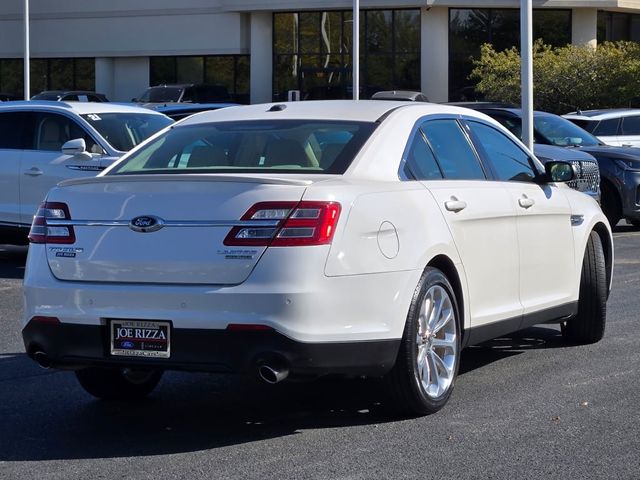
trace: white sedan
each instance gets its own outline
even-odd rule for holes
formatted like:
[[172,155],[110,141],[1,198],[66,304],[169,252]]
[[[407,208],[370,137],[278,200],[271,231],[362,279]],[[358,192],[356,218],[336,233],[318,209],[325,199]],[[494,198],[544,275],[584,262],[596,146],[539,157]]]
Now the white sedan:
[[478,112],[450,106],[378,101],[321,101],[235,107],[198,114],[156,134],[97,177],[66,181],[51,191],[34,219],[24,284],[25,308],[23,336],[27,353],[42,366],[73,369],[85,390],[100,398],[134,398],[150,394],[165,369],[255,374],[270,384],[289,378],[328,375],[383,377],[395,406],[409,414],[437,412],[452,394],[462,348],[539,323],[561,322],[565,338],[574,343],[594,343],[603,337],[613,261],[611,227],[594,200],[559,183],[574,178],[570,164],[551,161],[544,166],[498,123]]

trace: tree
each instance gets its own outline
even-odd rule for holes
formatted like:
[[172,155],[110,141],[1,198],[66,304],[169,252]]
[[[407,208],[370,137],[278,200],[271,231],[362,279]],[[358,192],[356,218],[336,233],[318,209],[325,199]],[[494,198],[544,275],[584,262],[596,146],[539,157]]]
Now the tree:
[[[586,46],[569,45],[564,47],[554,48],[538,40],[533,44],[534,88],[534,107],[539,110],[560,113],[578,109],[627,107],[636,100],[640,91],[640,44],[633,42],[604,43],[596,49]],[[481,46],[481,57],[474,62],[474,67],[470,78],[478,80],[476,89],[485,94],[486,100],[520,103],[520,53],[515,47],[498,52],[489,43]]]

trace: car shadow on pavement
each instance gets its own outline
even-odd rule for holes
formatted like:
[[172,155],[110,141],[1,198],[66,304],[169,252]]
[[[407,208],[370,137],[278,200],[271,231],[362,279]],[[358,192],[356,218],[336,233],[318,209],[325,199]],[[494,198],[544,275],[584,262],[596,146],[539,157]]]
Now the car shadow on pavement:
[[[24,354],[0,354],[0,461],[26,461],[144,456],[199,451],[299,434],[305,430],[377,424],[403,420],[385,410],[383,392],[379,381],[323,379],[307,383],[287,382],[273,386],[260,383],[236,376],[167,372],[158,388],[148,399],[130,403],[97,401],[80,388],[71,372],[41,369]],[[493,362],[537,348],[554,348],[562,345],[558,331],[550,328],[534,327],[517,334],[465,350],[461,358],[460,374],[464,374]]]
[[25,265],[28,249],[26,246],[18,246],[0,245],[0,278],[5,279],[22,279],[24,276]]
[[463,352],[459,369],[459,376],[505,358],[521,354],[530,350],[559,348],[566,347],[567,343],[563,339],[558,325],[537,325],[515,333],[488,341],[479,345],[466,348]]

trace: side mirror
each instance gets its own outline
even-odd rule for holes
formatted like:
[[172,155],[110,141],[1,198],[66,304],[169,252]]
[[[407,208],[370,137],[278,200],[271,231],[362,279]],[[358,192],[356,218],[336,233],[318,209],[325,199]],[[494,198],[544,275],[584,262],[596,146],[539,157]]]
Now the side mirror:
[[545,163],[545,172],[546,180],[550,182],[566,182],[575,179],[577,176],[574,166],[570,163],[561,161],[553,161]]
[[61,150],[63,154],[85,158],[91,158],[91,154],[86,150],[86,144],[84,139],[80,138],[70,140],[63,144]]

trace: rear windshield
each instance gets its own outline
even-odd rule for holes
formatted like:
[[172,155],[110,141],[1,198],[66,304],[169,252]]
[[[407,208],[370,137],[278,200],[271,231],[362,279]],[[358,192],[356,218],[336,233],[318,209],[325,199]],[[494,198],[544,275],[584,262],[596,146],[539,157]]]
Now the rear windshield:
[[115,113],[86,114],[81,116],[115,149],[124,152],[129,151],[140,143],[167,126],[173,123],[173,120],[163,115],[140,113]]
[[175,127],[169,130],[118,164],[109,174],[198,173],[316,173],[343,174],[356,154],[378,124],[359,122],[296,120],[280,120],[276,121],[247,121],[214,123]]

